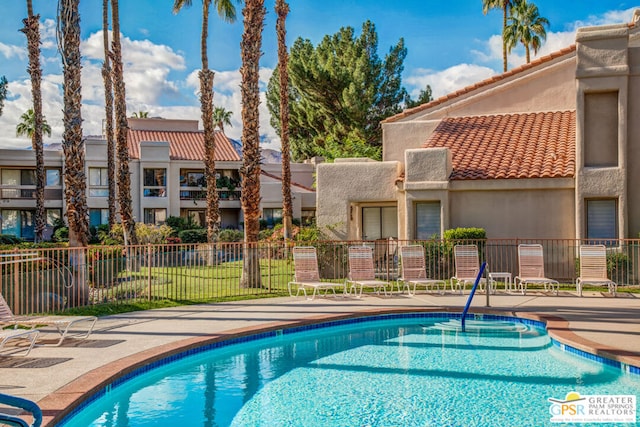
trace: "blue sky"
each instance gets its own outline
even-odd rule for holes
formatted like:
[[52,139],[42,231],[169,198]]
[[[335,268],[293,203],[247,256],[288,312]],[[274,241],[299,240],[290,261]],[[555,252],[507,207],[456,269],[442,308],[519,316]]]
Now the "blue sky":
[[[482,0],[453,0],[449,2],[407,0],[394,2],[378,0],[290,0],[291,10],[287,24],[289,46],[300,36],[317,44],[324,35],[336,33],[343,26],[353,26],[358,32],[365,20],[374,21],[379,37],[379,56],[383,55],[403,37],[408,50],[403,77],[404,86],[415,95],[429,83],[437,97],[501,72],[501,11],[493,10],[486,16],[482,14]],[[171,118],[200,119],[197,72],[200,66],[199,42],[201,21],[201,1],[194,0],[192,7],[174,15],[170,9],[174,1],[142,0],[120,0],[120,9],[128,108],[129,115],[136,111],[149,111],[150,115]],[[29,146],[27,139],[15,137],[15,127],[21,114],[29,108],[31,100],[25,37],[19,30],[26,15],[26,1],[13,1],[5,6],[0,27],[0,75],[5,75],[9,81],[9,98],[0,121],[0,148]],[[630,21],[633,9],[640,4],[613,0],[536,0],[541,15],[549,19],[548,38],[538,57],[573,44],[576,27]],[[240,45],[242,31],[241,8],[238,4],[238,22],[229,25],[212,15],[209,40],[209,66],[216,71],[214,103],[233,111],[232,127],[224,130],[235,139],[241,134],[239,85]],[[100,134],[103,115],[103,90],[100,69],[102,61],[101,1],[80,1],[83,66],[83,128],[85,134]],[[54,134],[44,142],[59,142],[62,134],[62,117],[61,67],[55,39],[55,17],[57,0],[34,0],[34,10],[41,15],[44,112]],[[267,16],[264,35],[261,74],[264,88],[277,62],[276,50],[274,0],[266,0]],[[261,131],[269,148],[279,148],[279,139],[269,124],[268,112],[263,102],[261,113]],[[517,49],[509,56],[510,68],[524,63],[523,51]]]

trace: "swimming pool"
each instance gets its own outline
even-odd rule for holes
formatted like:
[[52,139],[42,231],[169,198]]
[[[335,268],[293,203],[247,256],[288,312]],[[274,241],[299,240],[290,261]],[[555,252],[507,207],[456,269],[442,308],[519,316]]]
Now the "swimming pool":
[[447,314],[420,313],[388,315],[338,321],[270,333],[234,340],[235,344],[217,343],[218,348],[183,357],[117,382],[60,424],[66,427],[85,426],[362,426],[481,426],[550,425],[549,398],[562,398],[574,391],[582,395],[640,395],[640,375],[624,373],[617,362],[607,364],[571,354],[554,343],[538,322],[484,315],[491,325],[471,322],[466,333],[461,333]]

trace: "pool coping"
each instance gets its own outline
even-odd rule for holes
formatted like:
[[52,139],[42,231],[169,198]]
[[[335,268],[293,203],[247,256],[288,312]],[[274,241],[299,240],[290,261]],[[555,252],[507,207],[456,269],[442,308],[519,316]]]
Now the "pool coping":
[[[94,396],[98,395],[108,386],[148,365],[160,362],[173,356],[180,356],[198,348],[226,341],[279,330],[343,320],[381,315],[417,313],[461,313],[463,309],[448,307],[405,307],[403,308],[379,308],[348,313],[325,314],[293,320],[269,322],[247,327],[231,329],[222,333],[206,334],[169,343],[132,354],[92,370],[80,376],[39,401],[43,414],[43,427],[54,427]],[[535,312],[484,308],[473,308],[469,313],[512,317],[540,322],[544,324],[550,337],[558,343],[561,348],[584,357],[591,355],[619,362],[628,373],[631,368],[635,374],[640,373],[640,354],[619,349],[589,340],[578,335],[569,329],[569,321],[557,315],[541,314]]]

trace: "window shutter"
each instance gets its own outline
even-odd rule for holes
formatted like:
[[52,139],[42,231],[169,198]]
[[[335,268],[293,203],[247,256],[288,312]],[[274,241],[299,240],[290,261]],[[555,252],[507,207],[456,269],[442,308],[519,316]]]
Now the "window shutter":
[[441,225],[440,210],[440,202],[425,202],[425,203],[416,203],[416,239],[428,239],[435,235],[440,238]]
[[613,239],[617,238],[617,226],[616,200],[587,200],[587,238],[598,238]]

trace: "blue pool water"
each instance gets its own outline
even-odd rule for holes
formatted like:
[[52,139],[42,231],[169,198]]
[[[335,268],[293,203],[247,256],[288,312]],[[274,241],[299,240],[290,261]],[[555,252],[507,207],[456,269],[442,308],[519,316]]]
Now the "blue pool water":
[[563,351],[553,343],[544,330],[532,323],[470,321],[464,334],[447,318],[395,316],[388,320],[364,321],[292,333],[279,333],[271,337],[228,346],[185,357],[146,372],[108,390],[62,424],[66,427],[79,426],[268,426],[537,426],[550,425],[549,398],[563,399],[571,390],[581,394],[640,395],[640,376]]

